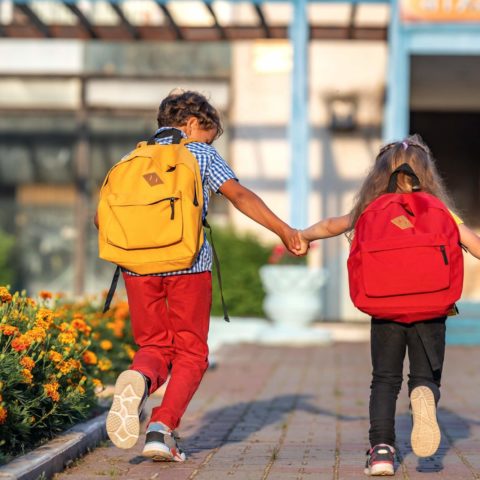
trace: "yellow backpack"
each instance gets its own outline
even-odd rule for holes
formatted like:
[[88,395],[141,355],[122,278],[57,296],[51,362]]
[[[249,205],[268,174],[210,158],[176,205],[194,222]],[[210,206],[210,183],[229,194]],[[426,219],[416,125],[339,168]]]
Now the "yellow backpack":
[[154,137],[147,142],[140,142],[135,150],[126,156],[109,171],[101,187],[98,208],[99,234],[99,257],[138,274],[150,274],[176,271],[186,269],[192,266],[203,243],[204,237],[202,223],[203,197],[201,177],[197,160],[185,146],[189,142],[175,133],[174,143],[166,145],[157,144]]

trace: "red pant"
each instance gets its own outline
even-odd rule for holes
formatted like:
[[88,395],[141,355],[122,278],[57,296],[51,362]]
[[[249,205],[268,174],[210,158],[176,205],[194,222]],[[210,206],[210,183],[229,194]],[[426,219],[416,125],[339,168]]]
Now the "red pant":
[[134,357],[131,368],[140,372],[151,380],[150,394],[155,391],[171,376],[161,405],[153,409],[150,422],[161,422],[173,429],[177,427],[208,366],[208,348],[207,341],[210,316],[212,289],[210,272],[169,276],[133,276],[123,273],[128,297],[133,335],[139,348]]

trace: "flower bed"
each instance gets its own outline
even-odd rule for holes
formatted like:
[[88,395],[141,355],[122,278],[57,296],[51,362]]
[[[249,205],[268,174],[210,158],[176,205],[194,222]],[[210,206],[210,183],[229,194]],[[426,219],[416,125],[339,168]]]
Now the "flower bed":
[[134,354],[133,343],[129,335],[128,318],[128,306],[122,302],[118,303],[106,314],[99,313],[100,307],[91,302],[69,303],[59,296],[54,297],[48,292],[41,292],[38,302],[18,292],[11,294],[6,287],[0,287],[0,464],[49,439],[57,433],[90,416],[97,405],[96,391],[101,390],[103,383],[113,382],[118,372],[126,368]]

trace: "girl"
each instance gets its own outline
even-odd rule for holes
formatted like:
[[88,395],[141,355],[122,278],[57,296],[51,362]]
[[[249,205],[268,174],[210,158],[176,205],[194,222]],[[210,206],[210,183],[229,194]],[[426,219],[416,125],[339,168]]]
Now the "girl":
[[[440,444],[440,432],[436,417],[436,405],[440,397],[440,385],[445,349],[445,316],[408,324],[372,317],[371,332],[371,352],[373,369],[371,386],[369,439],[372,446],[367,453],[365,474],[377,476],[394,474],[394,446],[395,441],[394,422],[396,402],[402,383],[403,362],[407,348],[410,364],[410,369],[408,385],[413,423],[411,440],[414,453],[421,457],[432,456]],[[325,219],[299,232],[303,252],[307,250],[310,241],[336,236],[353,230],[360,216],[367,206],[381,195],[386,193],[391,175],[400,165],[407,163],[414,171],[420,182],[420,190],[436,196],[448,207],[459,228],[461,242],[475,258],[480,258],[480,238],[453,213],[453,205],[437,170],[430,150],[418,135],[414,135],[401,142],[390,143],[381,149],[372,168],[358,193],[353,209],[349,214],[339,217]],[[412,177],[401,173],[397,177],[397,193],[412,193]]]

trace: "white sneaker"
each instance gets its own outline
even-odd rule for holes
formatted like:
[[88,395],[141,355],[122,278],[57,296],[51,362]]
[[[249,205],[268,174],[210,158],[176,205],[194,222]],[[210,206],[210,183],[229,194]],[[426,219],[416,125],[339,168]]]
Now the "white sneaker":
[[367,451],[367,458],[364,473],[369,476],[394,476],[394,455],[395,451],[392,446],[385,444],[378,444]]
[[419,386],[412,390],[410,398],[413,426],[411,436],[411,443],[413,452],[419,457],[428,457],[434,455],[438,449],[441,438],[441,433],[437,422],[435,398],[431,389],[425,386]]
[[144,404],[148,396],[148,390],[147,381],[144,375],[137,371],[133,370],[126,370],[120,374],[116,381],[113,402],[106,420],[106,428],[108,436],[115,446],[124,449],[132,448],[136,443],[138,439],[140,431],[140,422],[139,417]]
[[147,430],[145,446],[142,452],[143,456],[151,458],[155,461],[165,461],[184,462],[186,459],[186,455],[180,448],[177,443],[178,437],[176,433],[160,422],[155,422],[150,424]]

